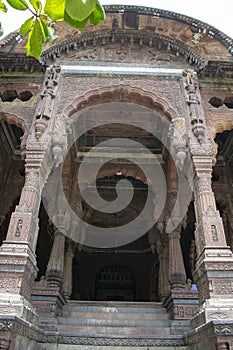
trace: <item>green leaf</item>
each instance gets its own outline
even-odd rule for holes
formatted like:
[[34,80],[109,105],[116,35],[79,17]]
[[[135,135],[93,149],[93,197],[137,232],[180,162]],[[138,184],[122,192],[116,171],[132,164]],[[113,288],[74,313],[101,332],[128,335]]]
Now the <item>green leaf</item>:
[[85,28],[87,23],[89,19],[89,17],[88,17],[82,21],[78,21],[73,19],[65,12],[64,17],[64,21],[70,25],[71,26],[78,29],[83,29]]
[[34,17],[32,17],[28,19],[21,25],[19,33],[22,36],[24,36],[28,34],[31,29],[33,25],[33,23]]
[[70,18],[81,22],[83,21],[90,16],[90,15],[94,10],[96,6],[97,2],[97,0],[66,0],[66,5],[65,7],[66,11]]
[[3,33],[2,26],[0,22],[0,37]]
[[16,9],[20,10],[24,10],[28,9],[28,5],[26,1],[24,0],[8,0],[6,1],[10,4],[9,5]]
[[53,21],[57,21],[62,20],[64,19],[65,3],[66,0],[46,0],[44,11],[44,13],[48,15]]
[[52,29],[53,28],[49,27],[47,20],[43,17],[43,14],[40,18],[41,20],[40,22],[42,31],[43,39],[44,42],[51,42],[53,38],[52,31]]
[[0,1],[0,10],[6,13],[7,11],[7,9],[3,1],[1,0]]
[[37,18],[34,22],[34,24],[30,32],[29,31],[28,40],[26,46],[26,51],[27,55],[32,56],[38,59],[39,59],[43,49],[43,35],[41,29],[40,21]]
[[29,1],[33,7],[36,11],[40,11],[42,7],[41,1],[39,0],[29,0]]
[[96,6],[93,12],[91,13],[90,18],[90,23],[94,25],[98,25],[100,23],[105,20],[105,13],[104,8],[99,4],[101,3],[97,2]]

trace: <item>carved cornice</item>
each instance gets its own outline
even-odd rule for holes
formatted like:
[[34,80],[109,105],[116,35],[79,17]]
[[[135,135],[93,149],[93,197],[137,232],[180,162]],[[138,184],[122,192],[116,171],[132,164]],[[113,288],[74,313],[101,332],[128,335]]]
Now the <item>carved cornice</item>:
[[39,342],[46,342],[46,339],[45,332],[40,330],[39,328],[35,326],[30,323],[18,318],[19,317],[13,316],[2,316],[4,317],[0,317],[0,332],[3,331],[13,332],[17,334],[28,338]]
[[87,336],[82,337],[73,335],[66,335],[64,334],[57,337],[52,335],[47,337],[47,343],[53,343],[57,341],[60,344],[86,345],[99,346],[106,346],[110,347],[111,346],[126,347],[126,346],[130,347],[134,347],[139,348],[137,347],[162,346],[183,346],[184,342],[182,336],[168,336],[167,338],[163,337],[156,336],[155,338],[133,338],[128,337],[126,338],[120,337],[122,338],[108,337],[100,337],[92,336],[94,337]]
[[233,39],[217,29],[206,23],[194,18],[184,15],[170,11],[149,7],[138,6],[116,5],[111,5],[107,6],[104,6],[106,13],[123,13],[128,12],[132,13],[135,12],[139,15],[146,14],[144,15],[174,20],[181,23],[188,24],[191,26],[195,25],[198,28],[205,28],[213,38],[214,38],[227,48],[233,46]]
[[2,73],[23,72],[31,72],[29,73],[38,72],[44,72],[45,68],[42,63],[35,59],[35,58],[21,54],[13,54],[6,52],[1,52],[0,55],[0,72]]
[[197,70],[201,70],[206,66],[207,62],[199,53],[192,48],[187,46],[179,41],[173,38],[159,34],[154,34],[144,30],[130,30],[121,29],[117,30],[101,30],[93,32],[85,32],[80,35],[70,37],[54,45],[43,52],[41,60],[44,64],[57,60],[59,61],[62,55],[66,60],[66,57],[71,51],[84,50],[98,46],[106,46],[113,43],[128,44],[134,45],[135,47],[140,46],[145,46],[158,49],[159,51],[172,54],[177,57],[181,57],[182,61],[186,61],[188,65],[194,66]]
[[232,79],[233,77],[233,62],[217,61],[209,61],[205,68],[200,72],[199,71],[198,77],[201,78],[205,78],[224,79]]

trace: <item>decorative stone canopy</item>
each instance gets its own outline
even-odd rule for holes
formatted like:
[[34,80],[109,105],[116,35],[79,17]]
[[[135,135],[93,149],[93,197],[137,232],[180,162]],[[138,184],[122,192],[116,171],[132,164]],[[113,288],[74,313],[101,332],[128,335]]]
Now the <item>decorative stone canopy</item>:
[[[229,37],[215,28],[205,23],[187,16],[159,9],[130,6],[105,6],[106,20],[97,27],[89,25],[82,31],[77,30],[60,21],[54,25],[56,37],[51,43],[46,44],[40,63],[30,57],[25,57],[25,46],[26,38],[20,38],[17,31],[0,40],[0,70],[5,71],[10,71],[18,66],[21,70],[30,71],[43,70],[43,66],[48,65],[55,61],[83,60],[94,61],[111,61],[113,58],[115,62],[139,62],[157,65],[169,65],[181,63],[184,68],[184,61],[187,67],[192,66],[198,71],[205,71],[209,76],[212,65],[217,66],[218,70],[221,62],[221,71],[231,71],[233,66],[233,59],[232,54],[233,40]],[[14,65],[16,54],[20,64]],[[115,52],[110,48],[115,47]],[[140,46],[142,54],[140,56]]]

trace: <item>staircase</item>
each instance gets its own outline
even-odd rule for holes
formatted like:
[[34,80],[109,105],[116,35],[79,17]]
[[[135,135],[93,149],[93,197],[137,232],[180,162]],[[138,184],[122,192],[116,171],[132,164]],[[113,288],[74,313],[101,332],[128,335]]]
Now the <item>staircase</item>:
[[119,302],[96,302],[70,301],[63,307],[61,315],[57,319],[56,331],[57,337],[56,344],[56,349],[82,349],[88,350],[101,349],[112,350],[126,348],[127,350],[132,348],[137,349],[159,349],[163,350],[170,349],[178,349],[182,350],[189,349],[185,346],[183,336],[189,330],[189,322],[171,320],[169,315],[161,303]]

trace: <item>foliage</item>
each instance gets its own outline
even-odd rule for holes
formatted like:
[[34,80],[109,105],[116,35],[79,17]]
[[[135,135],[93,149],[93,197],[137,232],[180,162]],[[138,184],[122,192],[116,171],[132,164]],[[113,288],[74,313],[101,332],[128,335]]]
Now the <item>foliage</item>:
[[[43,51],[44,44],[53,40],[53,23],[59,21],[64,21],[74,28],[80,29],[84,29],[88,22],[94,25],[97,25],[102,22],[105,18],[104,10],[98,0],[46,0],[44,7],[41,1],[42,0],[0,0],[0,11],[7,12],[6,3],[17,10],[29,12],[30,16],[20,27],[20,36],[27,36],[26,53],[38,59]],[[0,35],[2,34],[0,24]]]

